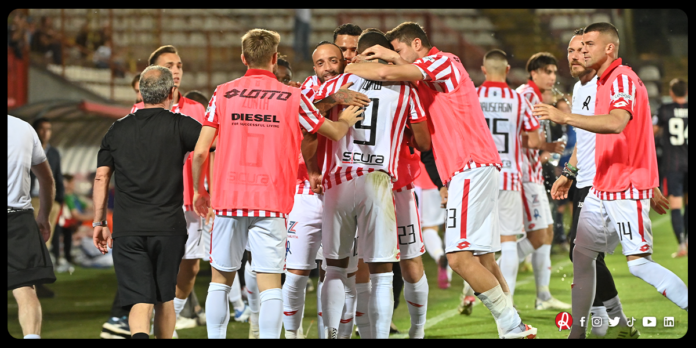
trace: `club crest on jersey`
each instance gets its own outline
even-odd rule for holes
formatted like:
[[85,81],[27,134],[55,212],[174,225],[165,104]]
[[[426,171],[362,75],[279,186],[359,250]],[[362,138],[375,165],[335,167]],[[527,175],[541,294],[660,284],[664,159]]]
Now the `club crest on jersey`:
[[237,96],[245,98],[254,98],[265,99],[266,97],[269,99],[276,98],[276,100],[287,101],[292,94],[289,92],[285,92],[273,90],[269,90],[253,89],[248,92],[247,93],[248,89],[243,89],[241,92],[237,89],[233,89],[224,94],[224,97],[229,99]]
[[343,153],[342,163],[350,164],[357,163],[372,165],[379,165],[384,163],[384,156],[381,155],[367,154],[348,152]]

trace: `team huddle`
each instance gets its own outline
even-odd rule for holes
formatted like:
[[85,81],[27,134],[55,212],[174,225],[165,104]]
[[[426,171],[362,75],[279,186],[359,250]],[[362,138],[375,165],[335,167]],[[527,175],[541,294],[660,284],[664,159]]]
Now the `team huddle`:
[[[320,264],[321,275],[317,293],[320,338],[351,338],[356,324],[361,338],[388,338],[394,309],[392,264],[399,262],[411,324],[409,338],[424,338],[429,288],[421,257],[427,251],[439,264],[445,263],[466,281],[459,312],[470,313],[476,296],[494,317],[500,338],[536,338],[538,329],[522,322],[513,300],[519,264],[531,254],[537,292],[535,309],[572,310],[574,317],[620,317],[620,335],[636,339],[638,332],[627,325],[616,290],[603,290],[614,285],[602,257],[621,243],[631,271],[684,310],[688,310],[688,291],[682,279],[651,260],[652,236],[649,209],[664,213],[664,199],[659,189],[650,111],[645,87],[635,73],[618,59],[619,35],[610,23],[596,23],[576,32],[568,46],[568,58],[573,76],[580,79],[572,95],[592,98],[591,110],[578,105],[550,105],[544,94],[554,87],[558,62],[549,52],[536,53],[526,62],[530,81],[514,90],[505,83],[510,68],[505,51],[491,50],[481,62],[486,81],[476,88],[458,56],[436,49],[418,23],[406,22],[386,33],[345,23],[334,32],[334,41],[320,41],[312,55],[315,73],[298,86],[280,75],[277,32],[261,29],[250,30],[242,38],[242,62],[249,68],[243,77],[217,86],[205,110],[200,104],[178,94],[170,110],[190,117],[200,124],[200,134],[183,167],[185,215],[188,233],[173,300],[177,317],[192,289],[199,258],[211,261],[212,277],[205,303],[208,338],[225,338],[230,315],[230,303],[242,305],[238,275],[245,254],[248,261],[244,270],[250,309],[250,338],[280,338],[284,326],[286,338],[301,338],[306,288],[310,272]],[[551,153],[563,153],[564,141],[547,142],[539,123],[545,120],[574,126],[579,135],[573,155],[550,192],[554,199],[565,199],[575,180],[574,221],[571,234],[574,275],[571,305],[555,299],[549,291],[553,220],[541,167]],[[167,67],[177,88],[181,79],[181,60],[173,46],[163,46],[152,54],[149,64]],[[586,337],[585,327],[574,320],[570,338]],[[106,243],[95,233],[95,245],[104,251]],[[155,331],[163,337],[171,337],[172,329]],[[593,329],[592,333],[603,337],[607,329]],[[444,224],[444,241],[436,232]],[[143,108],[139,102],[131,113]]]

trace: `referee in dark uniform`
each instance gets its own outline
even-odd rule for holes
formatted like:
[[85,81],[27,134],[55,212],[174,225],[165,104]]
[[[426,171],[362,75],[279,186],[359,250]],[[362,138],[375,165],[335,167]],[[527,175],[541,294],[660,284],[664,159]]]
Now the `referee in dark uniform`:
[[[674,259],[687,256],[688,216],[688,105],[686,98],[688,93],[687,82],[678,78],[670,81],[670,93],[673,103],[663,104],[659,109],[656,118],[656,126],[654,130],[659,137],[663,148],[663,156],[661,171],[663,178],[661,184],[664,195],[668,197],[670,205],[672,227],[679,243],[679,250],[671,255]],[[682,207],[684,207],[684,213],[682,217]]]
[[[141,73],[140,88],[145,107],[115,122],[105,135],[99,153],[93,195],[95,207],[94,244],[102,253],[106,253],[109,247],[113,247],[114,266],[118,284],[118,299],[121,306],[133,305],[129,317],[129,325],[133,338],[148,338],[153,306],[156,312],[154,330],[156,338],[171,338],[175,327],[175,313],[172,301],[174,297],[179,264],[184,252],[187,235],[186,223],[183,210],[183,168],[185,156],[194,149],[201,130],[201,124],[189,116],[169,112],[173,98],[174,84],[171,72],[166,67],[150,66]],[[106,225],[106,202],[108,195],[108,183],[113,172],[116,179],[116,191],[113,223],[116,231],[112,237]]]

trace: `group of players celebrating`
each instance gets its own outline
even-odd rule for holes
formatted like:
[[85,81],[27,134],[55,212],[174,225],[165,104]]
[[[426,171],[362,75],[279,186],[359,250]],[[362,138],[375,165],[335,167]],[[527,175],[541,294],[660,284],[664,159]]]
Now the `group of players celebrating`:
[[[388,338],[394,305],[392,264],[399,261],[411,323],[409,338],[424,338],[429,288],[421,257],[427,249],[440,265],[446,263],[466,281],[460,312],[470,313],[476,295],[494,317],[500,338],[536,338],[537,329],[522,322],[512,302],[519,263],[531,254],[537,289],[536,309],[571,309],[550,295],[552,217],[540,167],[550,154],[563,152],[564,142],[547,142],[540,128],[540,119],[574,126],[579,136],[573,155],[550,192],[554,199],[566,199],[575,180],[571,259],[574,263],[572,310],[574,317],[620,317],[618,337],[636,338],[640,334],[627,324],[615,286],[603,257],[621,242],[631,273],[649,283],[678,306],[688,311],[688,292],[683,280],[650,259],[652,238],[649,208],[664,214],[667,202],[659,190],[655,150],[646,89],[635,73],[618,58],[619,34],[610,23],[596,23],[577,31],[568,45],[568,60],[573,76],[580,79],[573,92],[572,114],[542,101],[556,81],[557,60],[545,51],[534,55],[528,61],[529,82],[514,90],[505,83],[509,68],[506,52],[495,49],[485,55],[482,68],[486,81],[476,89],[458,56],[435,48],[420,25],[406,21],[387,33],[346,23],[335,30],[333,42],[321,41],[312,54],[315,74],[300,85],[291,81],[289,67],[278,63],[279,34],[265,29],[252,29],[242,37],[242,62],[249,68],[243,77],[217,86],[205,112],[200,105],[178,94],[171,111],[191,116],[203,125],[198,142],[185,167],[185,207],[190,236],[177,284],[175,310],[178,316],[192,288],[199,258],[209,259],[213,273],[205,303],[208,338],[225,338],[230,315],[230,292],[236,292],[233,302],[240,302],[237,275],[245,252],[249,261],[244,272],[251,312],[250,337],[279,338],[284,325],[286,338],[303,338],[302,323],[309,272],[320,264],[322,269],[318,292],[319,337],[324,338],[350,338],[356,324],[361,338]],[[165,46],[151,55],[150,63],[170,67],[177,87],[181,80],[181,60],[173,46]],[[570,333],[571,338],[585,337],[585,329],[576,318]],[[419,153],[432,151],[432,164],[424,165]],[[204,228],[210,229],[210,242],[199,242]],[[444,244],[437,233],[437,226],[445,224]],[[606,327],[593,329],[592,335],[606,336]],[[287,274],[281,290],[281,273]]]

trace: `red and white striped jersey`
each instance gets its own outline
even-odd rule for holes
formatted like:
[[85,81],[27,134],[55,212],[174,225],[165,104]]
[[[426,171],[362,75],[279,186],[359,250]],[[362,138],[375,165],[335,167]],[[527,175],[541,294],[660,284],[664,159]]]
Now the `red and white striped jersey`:
[[306,79],[302,84],[300,88],[303,94],[313,103],[315,95],[322,83],[321,82],[316,75],[313,75],[306,78]]
[[539,122],[531,115],[532,108],[528,101],[521,95],[512,89],[504,82],[493,82],[485,81],[477,90],[481,107],[492,135],[502,162],[502,168],[500,172],[500,190],[521,191],[521,167],[522,163],[521,138],[521,131],[533,131],[539,128]]
[[[334,93],[348,82],[354,83],[349,89],[365,94],[372,101],[364,110],[363,119],[354,125],[345,137],[337,142],[328,141],[326,147],[326,157],[322,171],[324,175],[323,181],[325,189],[378,169],[389,174],[395,183],[398,179],[398,159],[403,137],[403,131],[407,121],[414,123],[426,120],[426,115],[417,95],[415,88],[409,82],[387,82],[369,81],[352,74],[342,74],[322,84],[314,99],[320,100]],[[329,119],[337,120],[342,108],[332,108]]]
[[[171,112],[185,115],[191,117],[202,124],[205,116],[205,107],[198,102],[184,97],[179,92],[179,98],[177,104],[172,105],[170,109]],[[194,192],[193,188],[192,167],[192,154],[189,154],[184,164],[183,172],[184,186],[184,211],[193,211],[193,196]],[[132,114],[145,107],[143,102],[138,103],[134,104],[130,112]],[[208,170],[203,171],[204,180],[207,182]]]
[[[525,148],[524,152],[522,168],[522,182],[531,182],[540,184],[544,183],[542,167],[539,157],[540,150],[536,149],[531,149]],[[520,86],[515,90],[520,94],[529,102],[532,107],[541,102],[541,92],[537,85],[532,81],[528,79],[528,83]],[[538,124],[538,119],[536,116],[532,116],[536,121]],[[541,132],[540,128],[536,131]]]

